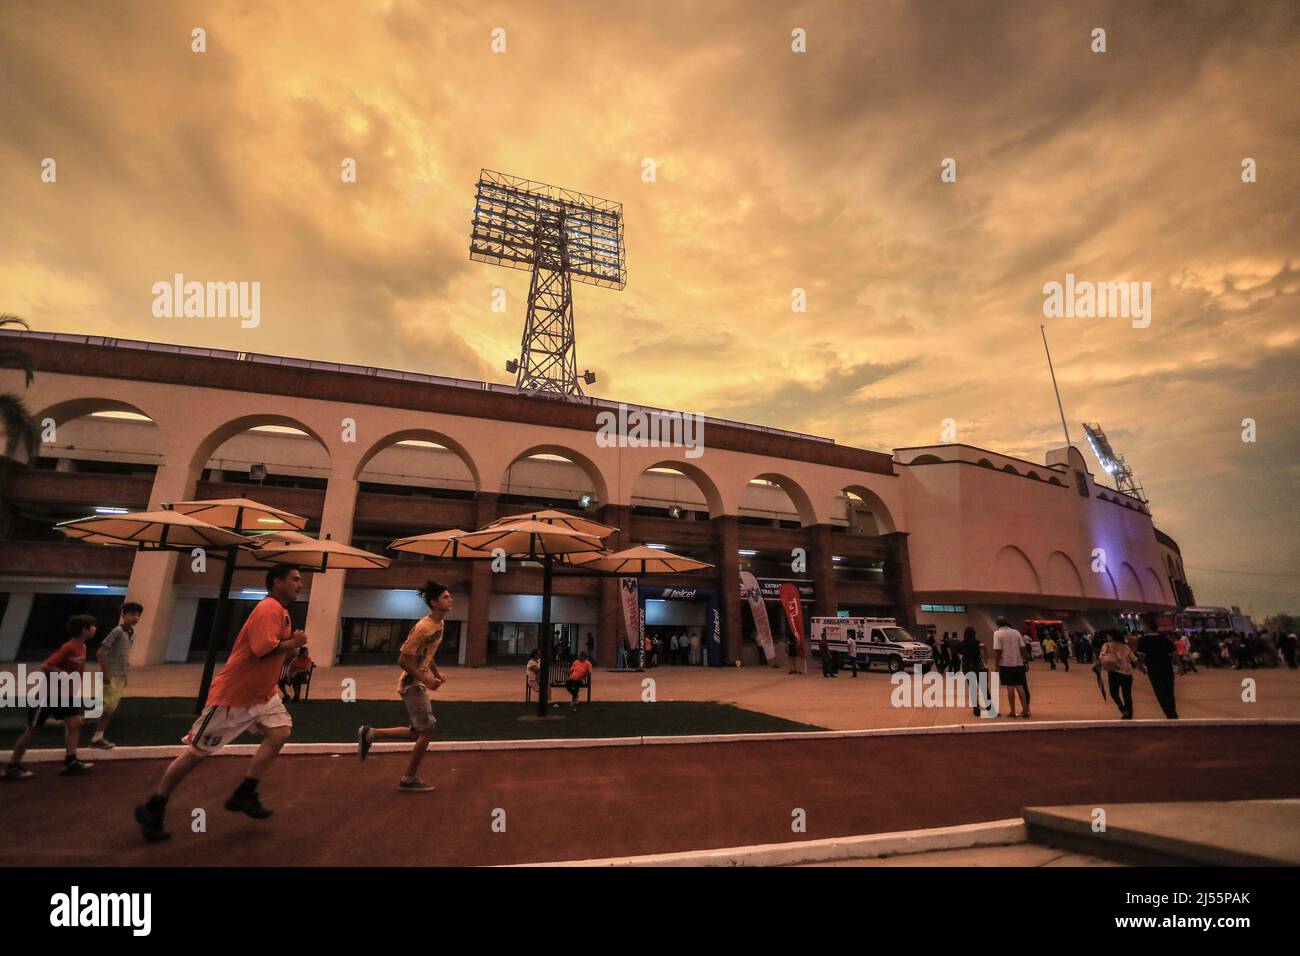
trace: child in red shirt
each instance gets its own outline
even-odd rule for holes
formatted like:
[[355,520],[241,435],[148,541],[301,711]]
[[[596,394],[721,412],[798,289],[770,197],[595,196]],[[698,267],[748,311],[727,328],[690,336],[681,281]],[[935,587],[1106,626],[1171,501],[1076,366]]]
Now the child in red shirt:
[[[27,728],[15,743],[11,760],[0,778],[6,781],[28,779],[34,774],[22,766],[22,760],[32,737],[51,717],[63,721],[66,753],[61,773],[70,775],[83,774],[93,768],[93,763],[82,761],[76,757],[84,711],[83,699],[54,700],[49,693],[41,706],[29,709]],[[66,628],[69,639],[44,661],[40,669],[48,682],[49,675],[57,673],[85,675],[86,642],[96,634],[96,621],[91,615],[75,615],[68,620]]]

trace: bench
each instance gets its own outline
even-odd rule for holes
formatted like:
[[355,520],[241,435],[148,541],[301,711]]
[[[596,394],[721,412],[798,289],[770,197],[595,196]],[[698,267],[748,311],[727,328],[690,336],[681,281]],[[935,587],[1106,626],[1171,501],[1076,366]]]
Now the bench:
[[[572,662],[558,661],[551,662],[549,685],[552,688],[561,688],[567,692],[566,684]],[[581,687],[586,688],[586,702],[591,703],[591,672],[581,682]],[[527,672],[525,672],[525,704],[532,701],[532,689],[527,680]]]
[[[293,688],[291,678],[296,675],[290,668],[290,661],[294,658],[288,658],[283,666],[278,683],[282,694],[289,695]],[[310,666],[305,672],[306,677],[302,682],[302,700],[308,700],[312,677],[317,666],[313,661]],[[299,674],[304,673],[299,670]]]

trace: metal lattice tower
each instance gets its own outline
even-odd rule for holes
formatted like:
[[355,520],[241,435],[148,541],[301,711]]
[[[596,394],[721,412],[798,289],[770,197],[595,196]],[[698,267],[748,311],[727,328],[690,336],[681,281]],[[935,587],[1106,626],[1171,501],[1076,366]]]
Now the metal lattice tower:
[[[572,281],[622,289],[626,283],[621,204],[580,193],[484,169],[478,182],[469,258],[532,272],[519,358],[506,363],[507,371],[515,373],[517,387],[562,397],[584,395],[577,371]],[[596,376],[585,370],[580,380],[591,385]]]
[[583,395],[577,376],[572,293],[564,221],[561,216],[543,215],[538,218],[534,233],[534,260],[516,381],[518,387],[565,395]]
[[1149,502],[1142,487],[1123,457],[1114,451],[1099,423],[1085,423],[1083,425],[1085,433],[1102,468],[1115,482],[1117,490],[1136,498],[1145,504]]

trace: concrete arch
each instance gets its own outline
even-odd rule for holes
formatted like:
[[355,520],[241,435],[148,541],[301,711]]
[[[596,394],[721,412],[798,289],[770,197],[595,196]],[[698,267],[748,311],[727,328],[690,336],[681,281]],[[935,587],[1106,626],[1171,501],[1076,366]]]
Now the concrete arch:
[[1168,597],[1164,583],[1156,571],[1148,565],[1145,570],[1148,600],[1153,602],[1168,603]]
[[1026,477],[1036,481],[1043,481],[1042,477],[1036,472],[1032,470],[1030,470],[1025,473]]
[[1001,471],[1008,473],[1019,476],[1020,472],[1012,465],[1009,464],[1002,467]]
[[934,455],[924,454],[926,455],[920,455],[908,462],[909,465],[927,464],[934,463],[942,463],[943,459]]
[[771,472],[766,472],[761,474],[753,475],[749,480],[759,479],[771,481],[782,489],[789,498],[795,509],[800,521],[801,526],[808,527],[817,523],[816,510],[812,504],[811,498],[799,482],[783,474]]
[[202,469],[219,447],[231,438],[253,428],[264,425],[278,425],[299,429],[317,442],[328,457],[332,457],[330,445],[324,440],[318,432],[301,421],[292,417],[269,414],[250,414],[231,419],[210,430],[206,437],[196,443],[190,461],[190,468]]
[[977,465],[987,468],[994,469],[995,467],[989,459],[985,458],[978,459]]
[[1122,562],[1120,567],[1119,580],[1119,595],[1121,599],[1126,600],[1146,601],[1146,596],[1140,578],[1132,566],[1127,562]]
[[1058,550],[1049,555],[1045,573],[1046,581],[1045,593],[1083,597],[1085,593],[1082,577],[1075,562],[1065,553]]
[[993,577],[995,590],[1019,593],[1042,593],[1041,579],[1033,563],[1021,549],[1013,545],[1006,545],[995,556]]
[[140,406],[117,399],[82,397],[55,402],[43,409],[33,417],[38,424],[44,419],[52,418],[57,426],[98,412],[109,411],[129,412],[142,415],[158,426],[158,418]]
[[473,481],[476,491],[483,490],[478,466],[473,457],[460,442],[440,432],[423,428],[409,428],[386,434],[368,446],[360,456],[352,475],[353,479],[357,479],[372,459],[381,452],[403,441],[412,440],[422,440],[431,441],[443,446],[456,455],[468,470]]
[[898,529],[896,519],[882,498],[876,492],[865,486],[856,484],[847,486],[841,489],[841,493],[852,494],[862,501],[869,509],[876,520],[880,534],[895,533]]
[[[725,514],[722,494],[716,483],[705,470],[692,463],[675,459],[664,459],[648,465],[639,472],[638,479],[652,468],[667,468],[679,472],[688,480],[694,483],[705,499],[708,509],[710,518],[717,518]],[[636,490],[635,480],[632,487],[632,495]]]
[[496,477],[494,485],[483,484],[479,486],[482,490],[504,492],[505,478],[513,464],[536,455],[547,454],[563,458],[580,468],[592,484],[593,492],[599,505],[610,504],[609,485],[602,470],[587,456],[567,446],[558,444],[541,444],[528,447],[514,454],[505,464]]

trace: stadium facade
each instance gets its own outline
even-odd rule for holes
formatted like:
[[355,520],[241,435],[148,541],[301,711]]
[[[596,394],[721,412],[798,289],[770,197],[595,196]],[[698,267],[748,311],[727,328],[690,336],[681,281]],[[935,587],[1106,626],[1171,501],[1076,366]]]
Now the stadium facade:
[[[124,594],[147,607],[132,653],[137,664],[196,659],[205,651],[220,575],[219,561],[197,572],[185,556],[141,553],[68,541],[52,529],[55,522],[109,508],[141,510],[192,498],[251,497],[311,518],[307,530],[380,552],[395,537],[449,528],[476,529],[499,517],[549,506],[578,509],[621,529],[607,545],[655,544],[711,562],[711,572],[641,579],[647,626],[653,633],[701,633],[710,606],[721,611],[720,661],[754,661],[753,621],[738,584],[743,569],[760,578],[777,638],[787,627],[776,596],[780,582],[796,582],[808,615],[880,615],[949,632],[971,624],[987,636],[993,617],[1055,617],[1082,631],[1118,625],[1129,615],[1193,604],[1176,542],[1154,527],[1146,504],[1096,482],[1078,448],[1053,448],[1040,464],[957,443],[901,449],[889,454],[772,428],[706,419],[703,454],[598,441],[600,414],[619,407],[602,399],[545,399],[508,386],[254,354],[69,335],[15,333],[6,337],[32,355],[39,373],[29,389],[7,370],[3,388],[22,393],[36,418],[54,426],[31,462],[7,461],[0,479],[1,660],[34,659],[58,642],[66,615],[87,610],[108,622]],[[500,575],[484,563],[435,562],[396,555],[389,569],[312,574],[299,613],[317,664],[390,661],[410,622],[423,613],[413,590],[430,576],[449,586],[454,596],[448,660],[475,666],[516,658],[536,645],[542,572],[517,563]],[[611,664],[623,631],[616,578],[557,577],[553,617],[570,649],[594,642],[601,664]],[[235,577],[236,596],[247,609],[260,595],[261,573],[250,559]]]

